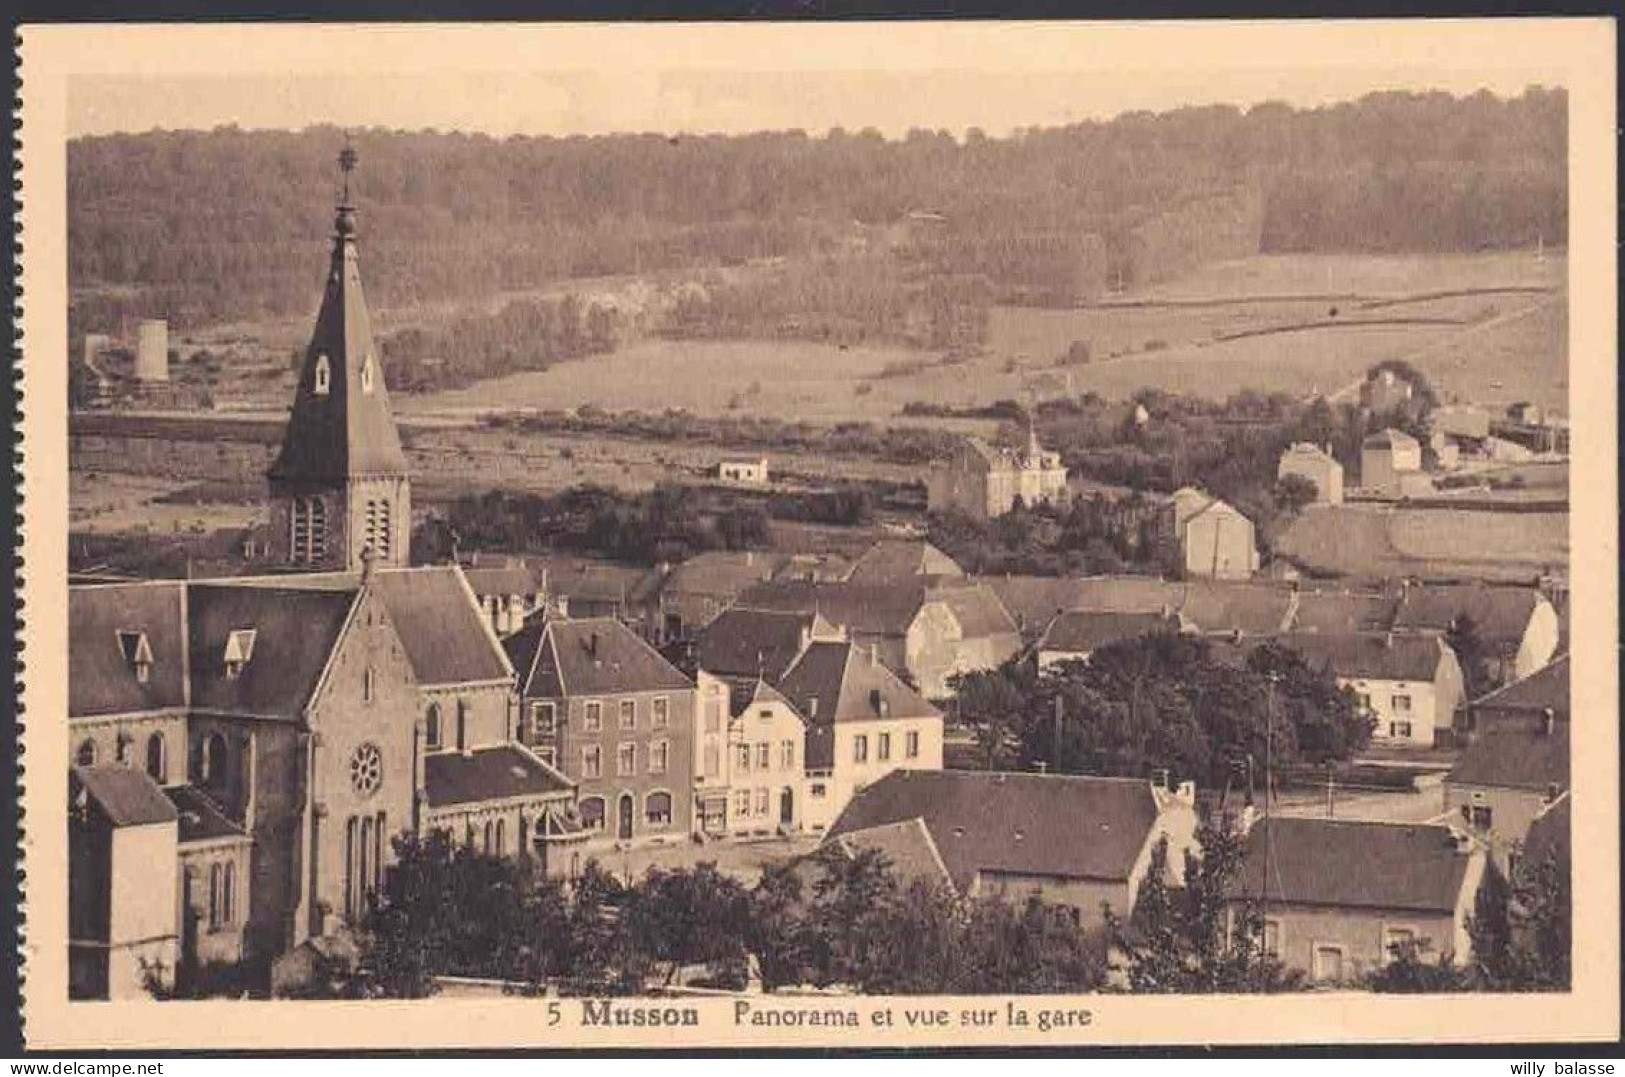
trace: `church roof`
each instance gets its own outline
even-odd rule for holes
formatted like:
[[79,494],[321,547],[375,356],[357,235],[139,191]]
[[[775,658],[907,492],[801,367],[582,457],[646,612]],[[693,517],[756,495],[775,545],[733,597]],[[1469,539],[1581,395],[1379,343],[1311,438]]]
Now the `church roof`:
[[376,350],[360,278],[355,231],[355,212],[347,196],[339,206],[326,285],[316,323],[301,371],[281,450],[269,473],[273,479],[330,481],[364,475],[404,475],[407,465],[388,402],[381,362]]

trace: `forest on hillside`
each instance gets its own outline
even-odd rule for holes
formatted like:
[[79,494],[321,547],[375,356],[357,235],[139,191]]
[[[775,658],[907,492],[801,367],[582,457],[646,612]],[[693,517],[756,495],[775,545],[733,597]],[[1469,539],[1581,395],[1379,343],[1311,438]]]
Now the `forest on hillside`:
[[[1300,109],[1278,104],[1189,108],[994,136],[920,130],[890,141],[873,130],[690,137],[644,134],[559,138],[368,130],[353,136],[362,161],[356,179],[370,298],[383,307],[523,290],[565,280],[787,260],[878,260],[891,267],[892,286],[913,297],[931,277],[982,281],[996,301],[1071,305],[1103,291],[1178,275],[1205,261],[1260,251],[1454,252],[1562,242],[1567,222],[1567,96],[1561,89],[1532,88],[1519,96],[1381,93],[1336,106]],[[114,329],[122,316],[162,314],[183,327],[258,316],[307,313],[320,289],[342,134],[329,126],[300,131],[166,131],[76,139],[68,149],[69,263],[75,326],[82,330]],[[685,333],[714,331],[690,309]],[[958,336],[941,319],[926,335]]]

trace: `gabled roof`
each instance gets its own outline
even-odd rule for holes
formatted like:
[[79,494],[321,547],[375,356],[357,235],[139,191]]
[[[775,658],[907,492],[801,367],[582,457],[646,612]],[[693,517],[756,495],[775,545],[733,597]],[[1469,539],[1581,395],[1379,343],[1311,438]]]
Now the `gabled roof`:
[[[323,298],[302,368],[280,452],[270,471],[272,478],[329,481],[364,475],[406,475],[408,467],[388,401],[382,362],[376,350],[360,278],[353,208],[340,207]],[[327,391],[318,392],[318,366],[326,366]]]
[[819,616],[809,612],[753,609],[736,606],[722,612],[701,631],[696,642],[696,660],[699,668],[720,676],[747,677],[763,676],[776,681],[800,653],[805,636],[810,637]]
[[1570,661],[1568,653],[1556,657],[1545,666],[1526,677],[1485,695],[1472,703],[1473,709],[1513,710],[1539,712],[1549,709],[1557,716],[1565,718],[1570,714]]
[[1394,428],[1387,428],[1379,432],[1369,435],[1362,443],[1362,449],[1382,449],[1420,451],[1420,443],[1410,435]]
[[759,680],[750,685],[735,685],[730,690],[729,704],[731,717],[739,717],[752,707],[780,704],[786,707],[799,718],[800,716],[791,700],[764,681]]
[[503,641],[518,673],[520,693],[527,697],[554,698],[609,695],[653,691],[681,691],[693,688],[693,683],[643,639],[614,618],[565,619],[533,617],[516,633]]
[[1041,651],[1087,654],[1107,644],[1160,632],[1179,632],[1181,623],[1176,616],[1165,617],[1158,613],[1129,613],[1074,610],[1057,616],[1048,627],[1038,645]]
[[919,581],[888,584],[828,583],[797,580],[768,582],[751,587],[739,596],[738,604],[752,608],[796,612],[818,612],[832,623],[846,627],[853,633],[900,636],[906,633],[926,599],[927,585]]
[[981,585],[951,582],[946,582],[928,591],[928,601],[941,603],[951,611],[959,625],[962,637],[968,639],[1009,636],[1014,647],[1019,631],[1017,624],[993,591]]
[[979,871],[1119,882],[1129,878],[1161,814],[1151,783],[1142,779],[1110,778],[962,771],[898,771],[891,773],[857,793],[829,831],[832,838],[919,818],[928,831],[959,892],[968,892]]
[[245,830],[230,819],[216,803],[200,790],[189,785],[167,787],[162,790],[174,806],[179,823],[178,840],[182,844],[228,838],[249,839]]
[[372,589],[382,598],[417,679],[422,687],[510,680],[514,673],[486,618],[482,614],[458,566],[446,565],[375,571]]
[[1386,631],[1392,627],[1400,602],[1398,593],[1375,594],[1317,590],[1300,590],[1291,629],[1301,632]]
[[883,708],[889,718],[941,717],[938,710],[905,684],[865,646],[848,642],[811,642],[781,679],[777,687],[810,724],[827,725],[834,722],[866,721],[880,719]]
[[852,583],[881,583],[898,582],[919,576],[941,576],[964,577],[964,571],[951,557],[925,540],[883,538],[879,540],[854,562],[847,577]]
[[551,598],[596,602],[627,603],[637,600],[640,592],[650,586],[650,581],[659,577],[653,570],[607,562],[578,558],[556,557],[549,559],[540,566],[543,577],[543,588]]
[[1289,588],[1241,581],[1193,580],[1181,585],[1176,611],[1201,632],[1240,632],[1250,635],[1266,635],[1281,631],[1289,622],[1295,598]]
[[904,889],[918,881],[934,886],[940,884],[954,887],[954,881],[924,821],[917,817],[897,822],[847,832],[833,839],[833,845],[852,858],[864,851],[874,851],[883,857],[889,870]]
[[1449,782],[1459,785],[1543,790],[1552,785],[1569,789],[1571,741],[1569,721],[1556,720],[1549,734],[1541,726],[1493,724],[1479,731],[1459,756],[1449,774]]
[[464,752],[437,752],[424,755],[424,787],[426,802],[432,808],[525,797],[540,797],[566,793],[573,787],[564,776],[521,747],[514,745],[501,745]]
[[[352,589],[325,589],[257,583],[245,585],[212,581],[188,586],[191,701],[195,708],[293,719],[300,717],[338,641],[356,597]],[[235,677],[227,677],[225,655],[229,634],[242,628],[256,631],[252,658]],[[298,584],[299,577],[289,577],[289,584]]]
[[1336,458],[1314,443],[1300,443],[1291,444],[1282,454],[1282,462],[1311,463],[1330,468],[1341,470],[1341,465]]
[[1208,509],[1216,500],[1213,496],[1195,488],[1187,486],[1174,491],[1168,498],[1173,510],[1176,529],[1181,529],[1193,517]]
[[[186,584],[168,581],[69,587],[68,716],[75,717],[184,707],[187,701],[185,619]],[[120,643],[119,632],[144,634],[152,657],[148,680],[141,684]]]
[[1478,635],[1485,640],[1506,644],[1521,642],[1536,608],[1545,600],[1536,589],[1527,587],[1463,584],[1415,586],[1406,589],[1395,619],[1395,628],[1447,632],[1458,618],[1464,615],[1470,618]]
[[86,767],[74,767],[71,772],[70,795],[75,798],[82,794],[97,805],[113,827],[141,826],[173,822],[178,818],[175,807],[158,784],[142,770],[114,764]]
[[491,596],[530,595],[538,593],[541,589],[540,574],[525,564],[485,566],[477,565],[462,568],[463,573],[476,596]]
[[1326,819],[1276,817],[1255,824],[1248,835],[1243,865],[1230,889],[1233,898],[1349,909],[1396,910],[1450,914],[1457,908],[1471,855],[1458,847],[1456,834],[1447,826]]
[[752,585],[769,580],[784,566],[785,558],[781,555],[750,551],[708,551],[696,555],[672,568],[659,587],[662,596],[695,595],[717,598],[731,598]]
[[1311,666],[1329,668],[1334,675],[1342,678],[1416,682],[1431,682],[1445,658],[1445,645],[1436,637],[1411,635],[1372,633],[1288,633],[1279,637],[1279,642],[1299,652]]

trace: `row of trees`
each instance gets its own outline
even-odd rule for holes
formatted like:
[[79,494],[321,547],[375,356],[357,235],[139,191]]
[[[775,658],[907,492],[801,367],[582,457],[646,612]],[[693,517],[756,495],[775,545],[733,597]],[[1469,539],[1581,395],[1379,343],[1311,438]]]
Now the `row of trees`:
[[[556,362],[614,351],[624,329],[622,313],[598,301],[585,303],[572,292],[559,297],[515,300],[493,313],[465,313],[438,325],[406,328],[383,336],[380,342],[389,388],[423,392],[463,386],[480,379],[547,368]],[[303,353],[295,353],[295,363],[302,361]]]
[[1247,761],[1261,781],[1268,762],[1276,769],[1303,763],[1322,764],[1346,760],[1368,744],[1374,721],[1361,713],[1351,692],[1339,686],[1330,671],[1309,665],[1296,651],[1270,641],[1240,654],[1220,652],[1210,640],[1169,632],[1110,643],[1095,650],[1087,663],[1072,662],[1039,671],[1033,663],[1013,659],[997,669],[955,675],[959,717],[973,727],[985,765],[990,769],[1030,770],[1041,764],[1051,773],[1145,776],[1160,768],[1213,789],[1245,778]]
[[[1101,260],[1098,247],[1060,243],[1064,237],[1100,236],[1108,280],[1129,284],[1244,247],[1274,251],[1460,251],[1528,245],[1566,235],[1567,98],[1562,90],[1532,89],[1514,99],[1386,92],[1330,107],[1189,108],[1017,133],[1005,138],[920,130],[894,141],[874,133],[780,131],[739,137],[631,135],[555,139],[373,130],[360,133],[357,190],[373,294],[383,306],[530,289],[560,279],[733,265],[775,257],[813,257],[867,241],[924,207],[946,220],[953,249],[973,251],[995,236],[1023,235],[1028,252],[939,269],[992,275],[995,287],[1033,290],[1033,264],[1053,264],[1059,291]],[[88,329],[124,312],[163,310],[179,324],[308,311],[314,304],[330,214],[339,131],[250,132],[228,127],[209,132],[161,132],[77,139],[67,149],[69,273]]]
[[1161,568],[1154,531],[1156,502],[1136,491],[1120,498],[1099,494],[1077,497],[1062,506],[1043,504],[1030,507],[1019,502],[1003,516],[987,521],[954,509],[931,512],[927,522],[927,538],[974,574],[1090,575],[1158,572]]

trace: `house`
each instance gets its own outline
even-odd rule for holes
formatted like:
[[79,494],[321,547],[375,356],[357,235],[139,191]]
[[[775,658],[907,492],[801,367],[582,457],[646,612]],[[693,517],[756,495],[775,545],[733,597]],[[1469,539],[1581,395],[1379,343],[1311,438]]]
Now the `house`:
[[696,641],[695,656],[697,668],[734,686],[752,685],[759,679],[775,684],[810,642],[816,640],[845,640],[847,630],[832,623],[819,612],[767,610],[736,606],[721,613],[701,631]]
[[588,558],[550,557],[538,566],[544,608],[554,615],[567,618],[591,618],[614,617],[645,633],[653,629],[646,622],[645,596],[659,581],[658,571]]
[[1318,588],[1305,586],[1297,589],[1295,610],[1289,628],[1296,632],[1386,632],[1393,628],[1401,599],[1398,589],[1383,591],[1360,591],[1344,588]]
[[1535,458],[1535,452],[1527,446],[1504,437],[1490,436],[1481,441],[1481,453],[1491,461],[1503,463],[1529,462]]
[[1310,443],[1294,443],[1282,453],[1278,466],[1278,479],[1283,479],[1290,475],[1295,475],[1314,483],[1316,490],[1316,503],[1339,505],[1343,500],[1344,468],[1328,450]]
[[765,456],[753,459],[731,459],[720,461],[717,467],[717,476],[721,481],[755,485],[765,485],[769,480],[768,460]]
[[777,689],[806,723],[804,765],[807,784],[802,826],[819,831],[831,824],[856,792],[894,770],[940,770],[943,764],[943,721],[941,712],[900,680],[878,657],[874,648],[851,642],[810,642],[779,681]]
[[1393,622],[1395,631],[1448,635],[1459,624],[1468,623],[1487,651],[1491,677],[1498,685],[1528,677],[1551,660],[1559,645],[1560,631],[1558,614],[1549,600],[1534,587],[1475,584],[1410,586],[1405,589]]
[[727,757],[728,789],[727,831],[734,836],[792,833],[802,828],[804,817],[806,730],[804,719],[787,697],[760,679],[749,687],[731,690]]
[[1488,862],[1484,850],[1467,835],[1444,825],[1275,817],[1254,823],[1247,835],[1243,864],[1231,886],[1231,921],[1249,907],[1264,917],[1264,946],[1290,968],[1303,971],[1317,984],[1353,984],[1392,961],[1393,947],[1404,942],[1423,944],[1435,959],[1464,963],[1472,951],[1467,925]]
[[1467,709],[1467,730],[1475,735],[1482,730],[1517,727],[1531,729],[1543,726],[1548,716],[1567,723],[1570,715],[1570,657],[1563,653],[1525,678],[1515,681],[1470,702]]
[[1158,517],[1159,536],[1169,561],[1184,576],[1223,579],[1246,579],[1258,570],[1259,560],[1254,525],[1248,518],[1226,502],[1191,487],[1184,487],[1171,495]]
[[463,569],[464,576],[493,629],[500,637],[518,630],[530,615],[545,607],[547,599],[545,575],[518,559],[505,559],[500,563],[489,563],[484,559],[477,559]]
[[1389,496],[1398,496],[1420,490],[1427,480],[1421,475],[1423,464],[1421,443],[1411,435],[1393,428],[1388,428],[1366,437],[1361,446],[1361,486],[1364,490]]
[[1428,416],[1429,427],[1433,432],[1457,439],[1482,440],[1490,435],[1490,417],[1487,411],[1471,405],[1453,404],[1436,407]]
[[1100,925],[1105,907],[1125,919],[1130,916],[1157,844],[1167,838],[1169,882],[1181,882],[1186,851],[1194,846],[1197,823],[1192,784],[1171,791],[1149,780],[973,771],[897,771],[859,791],[831,828],[825,841],[850,848],[877,847],[888,853],[905,849],[904,863],[924,866],[917,874],[930,878],[932,861],[938,861],[955,892],[964,897],[1001,896],[1017,902],[1032,894],[1075,909],[1083,926]]
[[544,761],[550,760],[576,785],[579,825],[589,833],[591,846],[687,837],[693,823],[695,685],[642,638],[614,618],[564,619],[541,616],[502,642],[516,671],[521,710],[518,739]]
[[692,639],[721,612],[735,603],[743,592],[755,585],[773,580],[785,566],[786,559],[781,555],[752,551],[707,551],[669,568],[660,579],[642,591],[643,620],[649,629],[651,640],[658,645]]
[[1542,425],[1545,416],[1542,408],[1537,404],[1527,401],[1518,401],[1508,406],[1505,413],[1508,420],[1521,425],[1534,426]]
[[1032,428],[1025,449],[994,448],[980,438],[970,437],[961,442],[945,466],[935,470],[927,479],[928,507],[933,511],[956,510],[978,519],[994,519],[1010,511],[1018,501],[1029,506],[1046,503],[1063,504],[1067,498],[1067,473],[1058,454],[1043,449]]
[[1532,724],[1521,722],[1496,723],[1478,731],[1456,761],[1445,781],[1445,810],[1486,842],[1497,867],[1509,874],[1511,861],[1539,814],[1570,790],[1570,726],[1566,716],[1545,715]]
[[739,597],[740,606],[815,615],[842,629],[853,642],[873,649],[894,671],[907,675],[923,695],[934,700],[950,695],[949,678],[957,672],[994,668],[1019,651],[1021,643],[1018,627],[989,588],[967,581],[920,579],[888,584],[820,583],[801,581],[774,581],[750,588]]
[[1414,387],[1409,379],[1398,374],[1392,369],[1384,369],[1374,373],[1363,382],[1361,388],[1361,402],[1368,410],[1379,414],[1407,406],[1414,398]]
[[1461,445],[1457,439],[1439,430],[1433,430],[1428,437],[1428,449],[1431,454],[1436,471],[1455,471],[1461,464]]
[[853,563],[846,577],[851,583],[876,584],[904,582],[916,577],[937,577],[964,578],[965,572],[952,558],[930,543],[922,540],[886,538],[879,540]]
[[1200,579],[1173,581],[1144,576],[1113,576],[1058,578],[1004,576],[975,579],[995,593],[1019,625],[1023,635],[1035,642],[1059,615],[1076,611],[1103,614],[1134,614],[1178,617],[1184,629],[1207,635],[1269,636],[1292,628],[1298,604],[1298,592],[1290,586],[1262,582]]
[[1394,633],[1302,632],[1280,636],[1278,641],[1298,651],[1311,666],[1329,670],[1340,685],[1354,691],[1361,709],[1375,720],[1373,736],[1376,741],[1406,746],[1433,747],[1440,731],[1449,731],[1464,697],[1462,673],[1453,650],[1438,636],[1403,635]]
[[1096,649],[1109,644],[1159,633],[1178,633],[1186,627],[1179,617],[1171,613],[1125,613],[1072,610],[1054,618],[1035,648],[1035,660],[1041,672],[1068,662],[1087,661]]

